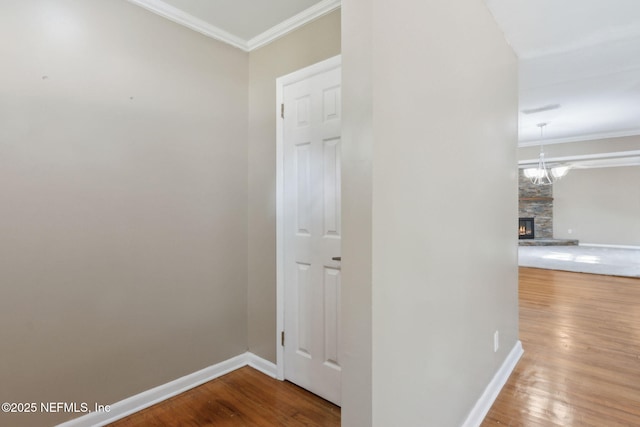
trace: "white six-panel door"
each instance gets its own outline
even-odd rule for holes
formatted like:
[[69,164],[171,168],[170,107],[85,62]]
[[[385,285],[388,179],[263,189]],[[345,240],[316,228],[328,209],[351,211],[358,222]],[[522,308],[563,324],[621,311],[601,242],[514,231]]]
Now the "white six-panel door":
[[285,378],[338,405],[341,400],[340,332],[340,300],[341,286],[340,261],[332,259],[340,256],[341,226],[340,156],[341,150],[341,69],[336,68],[284,86],[283,153],[283,226],[284,324],[285,337],[284,352],[284,374]]

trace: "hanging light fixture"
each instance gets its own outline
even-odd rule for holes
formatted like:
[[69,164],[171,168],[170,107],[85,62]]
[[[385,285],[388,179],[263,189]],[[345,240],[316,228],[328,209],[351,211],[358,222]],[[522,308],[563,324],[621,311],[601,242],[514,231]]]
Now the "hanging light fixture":
[[547,123],[540,123],[537,125],[540,129],[540,151],[537,168],[529,168],[524,170],[524,175],[531,180],[534,185],[550,185],[567,174],[569,170],[569,166],[559,166],[548,169],[546,165],[544,157],[543,134],[543,130]]

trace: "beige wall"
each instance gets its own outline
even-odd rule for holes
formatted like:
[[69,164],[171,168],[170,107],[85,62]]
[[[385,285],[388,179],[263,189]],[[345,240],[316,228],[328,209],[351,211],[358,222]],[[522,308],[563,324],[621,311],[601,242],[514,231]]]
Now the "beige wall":
[[371,0],[349,0],[342,3],[343,54],[342,59],[343,82],[342,161],[342,267],[341,311],[342,329],[342,425],[346,427],[372,426],[372,225],[373,99],[373,48],[372,44],[373,8]]
[[[124,1],[99,0],[3,1],[0,18],[0,192],[2,196],[2,220],[0,224],[0,321],[1,325],[0,402],[93,402],[109,404],[242,353],[247,349],[247,174],[248,54],[207,38]],[[0,425],[51,425],[79,414],[19,415],[0,414]]]
[[627,167],[616,167],[585,169],[574,169],[561,180],[557,181],[553,186],[554,200],[554,237],[577,239],[582,243],[640,246],[640,184],[640,166],[631,166]]
[[276,78],[321,61],[340,54],[340,11],[337,10],[283,37],[268,45],[250,53],[249,102],[248,242],[249,257],[248,266],[248,331],[250,351],[272,362],[276,361],[276,229],[275,221],[276,139]]
[[[361,336],[372,335],[371,354],[345,354],[345,403],[357,401],[357,393],[372,394],[372,404],[360,409],[347,404],[342,411],[350,426],[382,426],[397,425],[460,426],[518,339],[517,246],[512,223],[517,214],[517,61],[482,0],[448,2],[343,0],[343,70],[345,90],[358,81],[364,66],[351,58],[370,60],[372,79],[359,95],[344,96],[344,146],[357,145],[344,159],[345,199],[361,196],[372,203],[371,220],[367,211],[344,205],[343,271],[345,284],[343,341],[362,340]],[[372,302],[371,320],[368,325],[366,309],[360,317],[347,315],[351,306]],[[358,282],[356,291],[346,291],[356,274],[372,275],[370,285]],[[371,364],[372,385],[366,382],[367,371],[347,372],[359,363]],[[502,344],[496,354],[493,350],[493,333],[499,329]],[[469,222],[469,206],[488,207],[472,211],[481,227]],[[366,226],[352,227],[360,218]],[[365,169],[357,174],[348,172],[353,169]],[[357,114],[360,108],[371,113]]]

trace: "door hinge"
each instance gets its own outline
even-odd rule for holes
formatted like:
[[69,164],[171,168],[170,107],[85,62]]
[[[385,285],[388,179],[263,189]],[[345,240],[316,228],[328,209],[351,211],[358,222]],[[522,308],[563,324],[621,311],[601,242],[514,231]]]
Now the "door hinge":
[[284,103],[282,103],[281,106],[281,118],[284,118],[284,112],[285,106],[284,108]]
[[284,346],[285,344],[285,333],[283,330],[281,333],[281,346]]

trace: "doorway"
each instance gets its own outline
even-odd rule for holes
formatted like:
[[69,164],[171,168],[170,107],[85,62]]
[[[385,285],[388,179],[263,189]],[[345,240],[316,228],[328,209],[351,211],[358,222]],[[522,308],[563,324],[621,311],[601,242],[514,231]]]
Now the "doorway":
[[278,333],[277,356],[278,378],[288,380],[338,405],[341,399],[340,331],[341,257],[341,168],[341,58],[337,56],[277,79],[277,321]]

